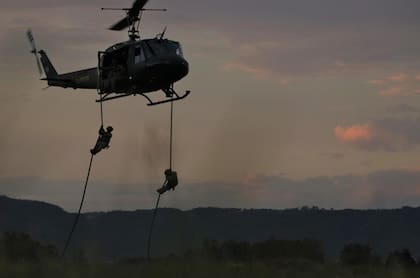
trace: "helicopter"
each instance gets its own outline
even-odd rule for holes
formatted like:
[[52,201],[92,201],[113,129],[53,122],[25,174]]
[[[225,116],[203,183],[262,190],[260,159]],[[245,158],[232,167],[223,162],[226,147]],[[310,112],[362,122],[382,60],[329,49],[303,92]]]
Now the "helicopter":
[[[148,0],[136,0],[130,8],[102,8],[102,10],[123,10],[127,15],[108,29],[115,31],[121,31],[128,28],[128,41],[117,43],[98,53],[98,65],[95,67],[62,74],[58,73],[44,50],[37,51],[32,33],[29,29],[27,35],[32,48],[31,52],[35,55],[40,74],[45,73],[45,78],[40,79],[48,82],[48,87],[52,86],[65,88],[82,89],[93,89],[97,91],[100,97],[95,102],[102,102],[135,95],[140,95],[146,98],[149,106],[180,100],[188,96],[191,91],[187,91],[181,95],[174,90],[174,83],[185,77],[189,71],[189,65],[184,57],[181,44],[175,41],[164,38],[166,28],[154,38],[146,39],[140,39],[139,29],[142,13],[146,11],[166,11],[166,9],[145,9]],[[157,91],[162,91],[167,98],[159,101],[154,101],[147,94]]]

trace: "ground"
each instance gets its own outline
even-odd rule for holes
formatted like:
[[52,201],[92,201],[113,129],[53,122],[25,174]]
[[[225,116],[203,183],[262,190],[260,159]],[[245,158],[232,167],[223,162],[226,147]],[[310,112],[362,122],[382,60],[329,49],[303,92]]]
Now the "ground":
[[60,260],[52,260],[48,261],[27,263],[23,262],[0,262],[0,266],[2,277],[41,277],[45,278],[54,277],[70,278],[77,277],[95,278],[120,277],[128,278],[133,277],[181,277],[183,278],[194,277],[210,278],[237,277],[245,278],[250,277],[256,277],[260,278],[269,277],[297,277],[295,278],[318,277],[322,278],[331,277],[350,278],[354,277],[379,278],[391,278],[420,277],[420,269],[407,269],[399,267],[371,266],[365,266],[351,267],[333,263],[321,264],[315,264],[306,262],[296,263],[275,263],[271,262],[270,264],[260,262],[248,263],[219,262],[197,261],[190,261],[174,259],[161,260],[124,263],[111,263],[91,264],[79,262],[79,263]]

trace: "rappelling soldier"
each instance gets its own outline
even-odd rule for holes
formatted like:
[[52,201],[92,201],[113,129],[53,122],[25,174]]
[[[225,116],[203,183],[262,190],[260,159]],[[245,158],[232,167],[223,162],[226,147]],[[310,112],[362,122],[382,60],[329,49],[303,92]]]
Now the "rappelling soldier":
[[99,135],[96,143],[94,148],[90,150],[91,154],[94,155],[100,152],[102,149],[109,148],[109,144],[112,137],[112,133],[113,129],[112,126],[108,126],[106,130],[104,129],[102,125],[101,126],[99,130]]
[[178,184],[178,180],[177,173],[176,171],[172,171],[172,169],[168,169],[164,171],[165,177],[165,182],[163,186],[159,189],[156,191],[160,194],[162,194],[171,189],[174,190],[175,190],[175,188]]

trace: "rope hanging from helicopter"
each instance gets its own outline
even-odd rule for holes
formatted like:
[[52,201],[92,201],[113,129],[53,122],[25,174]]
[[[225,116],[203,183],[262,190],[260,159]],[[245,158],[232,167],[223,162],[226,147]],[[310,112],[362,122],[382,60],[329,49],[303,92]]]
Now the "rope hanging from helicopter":
[[101,125],[102,127],[104,125],[104,121],[103,118],[104,120],[103,113],[103,103],[101,100],[100,105],[100,111]]
[[[96,153],[98,153],[102,149],[107,147],[105,146],[100,146],[101,141],[101,137],[103,129],[104,121],[104,114],[103,103],[104,102],[100,101],[100,117],[101,127],[99,131],[100,136],[99,136],[95,146],[91,151],[91,155],[87,173],[87,175],[85,180],[84,187],[80,203],[79,208],[65,243],[62,253],[62,257],[64,257],[72,238],[80,218],[85,198],[89,180],[93,162],[93,159]],[[100,78],[98,78],[97,92],[102,100]],[[100,77],[100,66],[98,63],[98,77]],[[110,137],[108,137],[108,142],[104,142],[109,144]]]
[[87,176],[85,182],[81,200],[78,211],[76,215],[76,217],[72,225],[72,227],[66,240],[65,245],[62,252],[62,257],[64,257],[73,235],[76,227],[78,223],[83,205],[86,193],[88,183],[91,171],[92,164],[94,155],[92,154],[90,158],[90,162],[89,164]]
[[[169,169],[165,170],[165,180],[160,188],[157,190],[158,194],[155,207],[153,211],[152,221],[151,221],[147,243],[147,257],[150,261],[151,255],[151,245],[155,221],[157,214],[161,197],[165,192],[171,189],[174,190],[178,183],[177,173],[174,171],[172,171],[173,161],[173,122],[174,104],[171,100],[170,109],[170,125],[169,148]],[[97,147],[102,141],[100,140],[101,136],[100,136],[95,146],[91,151],[91,155],[86,178],[85,180],[84,187],[80,203],[79,208],[67,238],[62,252],[62,257],[64,257],[69,246],[80,218],[86,194],[91,171],[93,162],[94,155],[102,149],[108,147],[103,145],[98,150]],[[103,114],[103,104],[104,103],[100,102],[100,113],[101,127],[99,132],[100,134],[103,129],[104,118]],[[171,99],[174,97],[171,95]]]
[[[172,171],[173,162],[173,108],[174,104],[171,100],[170,115],[170,127],[169,150],[169,169],[165,170],[165,180],[160,188],[157,190],[158,194],[155,207],[153,211],[149,232],[147,244],[147,257],[149,261],[151,258],[151,245],[154,228],[155,221],[157,214],[161,197],[165,192],[171,189],[174,190],[178,183],[177,172]],[[171,94],[171,99],[173,96]]]
[[[87,174],[84,185],[84,187],[80,203],[79,208],[73,223],[70,231],[66,240],[62,253],[62,257],[66,256],[65,255],[72,238],[81,215],[81,211],[83,207],[84,202],[87,189],[91,171],[94,155],[97,154],[92,151],[91,149],[91,155],[89,164]],[[100,102],[100,111],[101,131],[104,123],[103,108],[103,104],[104,103]],[[98,88],[98,94],[100,91],[99,86]],[[98,137],[98,141],[97,144],[98,146],[99,139]]]

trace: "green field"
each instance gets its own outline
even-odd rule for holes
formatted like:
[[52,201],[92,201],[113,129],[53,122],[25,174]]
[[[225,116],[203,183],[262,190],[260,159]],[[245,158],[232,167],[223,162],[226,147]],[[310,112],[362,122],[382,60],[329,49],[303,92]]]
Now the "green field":
[[0,277],[52,277],[73,278],[80,277],[93,278],[122,277],[126,278],[135,277],[177,277],[181,278],[188,277],[218,278],[227,277],[297,277],[318,277],[322,278],[329,277],[363,277],[394,278],[411,277],[416,278],[420,277],[420,269],[410,269],[398,267],[374,266],[365,266],[351,267],[338,264],[316,264],[304,262],[298,263],[240,263],[220,262],[190,261],[175,259],[166,259],[148,262],[95,264],[77,263],[67,261],[55,260],[46,261],[35,263],[16,262],[12,263],[4,261],[0,263]]
[[126,278],[135,277],[173,277],[186,278],[191,277],[210,278],[238,277],[243,278],[252,277],[265,278],[278,277],[297,278],[316,277],[325,278],[329,277],[340,278],[354,277],[379,278],[389,278],[420,277],[420,265],[407,249],[391,251],[386,257],[382,258],[374,252],[370,246],[361,244],[345,244],[338,259],[331,258],[327,259],[319,242],[311,240],[281,240],[271,239],[261,242],[241,242],[231,241],[221,242],[209,240],[204,241],[201,248],[190,250],[182,255],[169,255],[165,257],[155,257],[150,260],[143,258],[122,258],[110,260],[106,260],[96,257],[88,256],[89,252],[81,250],[68,253],[64,258],[60,256],[56,248],[52,245],[44,245],[31,239],[27,234],[4,233],[0,245],[0,278],[7,277],[77,278],[81,277],[92,278],[122,277]]

